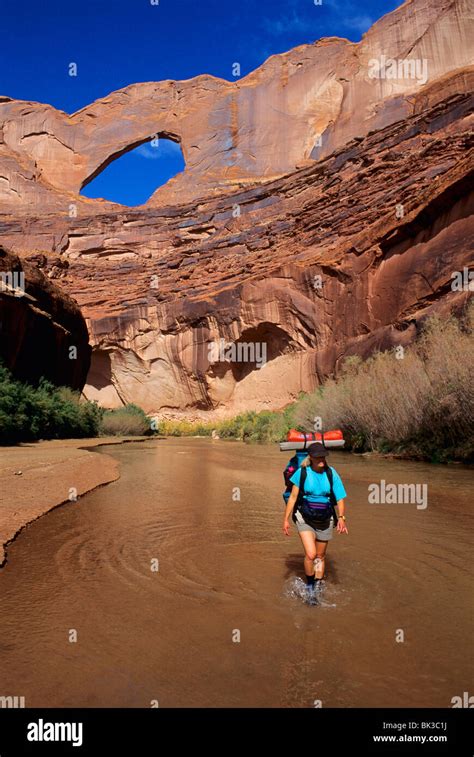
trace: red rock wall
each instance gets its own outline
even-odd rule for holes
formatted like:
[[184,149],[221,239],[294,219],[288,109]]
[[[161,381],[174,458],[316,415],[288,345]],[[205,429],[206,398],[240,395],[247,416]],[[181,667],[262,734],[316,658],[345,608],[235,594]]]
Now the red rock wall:
[[[138,84],[112,94],[69,117],[48,106],[5,99],[0,104],[0,238],[23,257],[44,252],[46,268],[79,303],[87,319],[94,351],[86,393],[108,405],[134,401],[150,412],[232,414],[240,410],[282,406],[338,368],[345,356],[408,343],[427,314],[463,308],[471,293],[453,288],[453,275],[472,263],[472,41],[468,4],[462,0],[412,0],[376,23],[359,44],[332,38],[273,57],[249,76],[231,83],[205,76],[188,81]],[[148,203],[136,209],[78,196],[81,186],[112,158],[156,133],[181,141],[187,169],[155,193]],[[210,347],[219,342],[266,344],[267,361],[263,368],[248,363],[210,360]],[[370,78],[371,61],[382,57],[426,62],[426,82],[409,77]]]

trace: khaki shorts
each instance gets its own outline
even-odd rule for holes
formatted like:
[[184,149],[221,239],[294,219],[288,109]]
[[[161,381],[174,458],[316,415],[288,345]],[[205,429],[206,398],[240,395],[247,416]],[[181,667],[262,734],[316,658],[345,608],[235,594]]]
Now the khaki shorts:
[[295,524],[299,532],[304,531],[309,531],[313,533],[318,541],[328,541],[333,538],[333,529],[334,519],[331,515],[329,527],[325,529],[315,529],[311,526],[305,522],[300,512],[298,510],[295,515],[296,520]]

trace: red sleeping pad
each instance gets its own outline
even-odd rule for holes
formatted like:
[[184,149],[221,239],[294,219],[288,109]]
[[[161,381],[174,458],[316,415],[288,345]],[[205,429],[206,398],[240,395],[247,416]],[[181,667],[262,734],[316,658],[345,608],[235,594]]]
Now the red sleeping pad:
[[322,435],[321,432],[314,432],[304,433],[292,428],[287,434],[286,441],[280,443],[280,451],[291,450],[306,449],[311,443],[324,441],[325,446],[329,448],[341,448],[345,445],[342,431],[338,429],[325,432]]

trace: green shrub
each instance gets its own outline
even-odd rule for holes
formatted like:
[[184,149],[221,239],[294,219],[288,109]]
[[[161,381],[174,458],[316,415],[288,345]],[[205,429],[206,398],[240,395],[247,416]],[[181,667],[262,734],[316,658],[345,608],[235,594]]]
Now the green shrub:
[[37,387],[16,380],[6,368],[0,365],[0,444],[12,444],[24,441],[33,441],[39,439],[92,437],[97,435],[102,411],[97,404],[81,399],[80,394],[64,387],[57,387],[42,378]]
[[128,404],[123,407],[111,410],[106,410],[103,414],[100,426],[100,432],[102,435],[137,436],[147,435],[151,433],[151,420],[140,407],[133,404]]

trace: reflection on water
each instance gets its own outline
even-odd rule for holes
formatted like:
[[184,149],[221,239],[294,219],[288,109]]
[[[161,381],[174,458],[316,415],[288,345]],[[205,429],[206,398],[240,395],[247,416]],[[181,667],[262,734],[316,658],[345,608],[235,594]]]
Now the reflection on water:
[[[312,707],[317,699],[325,706],[451,707],[451,698],[469,690],[472,658],[465,647],[472,631],[472,520],[469,513],[471,470],[373,459],[338,453],[331,454],[331,464],[341,473],[349,495],[347,507],[349,536],[335,534],[328,546],[325,581],[316,606],[306,603],[301,543],[293,525],[290,538],[282,535],[282,470],[288,458],[273,445],[252,446],[239,443],[192,439],[174,439],[103,448],[103,452],[119,459],[122,478],[44,516],[24,531],[9,549],[7,566],[1,573],[0,658],[3,695],[26,696],[26,706],[147,707],[156,699],[161,707],[231,706]],[[395,483],[428,483],[428,507],[421,511],[414,505],[369,505],[368,484],[383,480]],[[77,633],[77,642],[71,642],[71,629]]]

